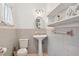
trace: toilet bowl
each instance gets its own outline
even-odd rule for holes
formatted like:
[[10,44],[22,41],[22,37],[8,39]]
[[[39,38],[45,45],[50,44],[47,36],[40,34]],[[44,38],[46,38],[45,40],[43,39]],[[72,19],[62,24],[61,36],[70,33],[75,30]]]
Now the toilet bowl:
[[26,48],[22,48],[17,51],[17,56],[27,56],[28,52]]
[[18,49],[17,54],[17,56],[27,56],[28,54],[28,49],[27,51],[28,45],[28,39],[20,39],[19,41],[20,47],[20,49]]

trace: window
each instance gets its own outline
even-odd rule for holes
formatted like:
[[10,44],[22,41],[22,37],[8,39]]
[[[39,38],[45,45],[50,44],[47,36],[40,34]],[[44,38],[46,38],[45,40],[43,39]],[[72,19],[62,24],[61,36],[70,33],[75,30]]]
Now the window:
[[2,4],[2,9],[3,13],[2,11],[3,22],[8,25],[14,25],[13,22],[12,10],[10,6],[7,4]]

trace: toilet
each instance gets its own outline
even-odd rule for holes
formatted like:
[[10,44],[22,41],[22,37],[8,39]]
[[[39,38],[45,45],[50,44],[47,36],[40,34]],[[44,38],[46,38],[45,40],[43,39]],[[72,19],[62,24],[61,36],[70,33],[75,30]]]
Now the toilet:
[[28,43],[29,39],[19,39],[19,42],[20,48],[17,52],[17,56],[27,56],[28,52],[27,50],[28,46]]

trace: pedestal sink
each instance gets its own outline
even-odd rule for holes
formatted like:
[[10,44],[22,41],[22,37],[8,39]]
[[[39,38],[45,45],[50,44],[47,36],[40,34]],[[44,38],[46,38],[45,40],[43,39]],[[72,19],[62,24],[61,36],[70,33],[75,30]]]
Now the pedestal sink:
[[32,36],[38,40],[38,47],[39,51],[38,49],[38,55],[41,56],[43,55],[42,48],[42,40],[46,37],[48,36],[46,35],[34,35]]

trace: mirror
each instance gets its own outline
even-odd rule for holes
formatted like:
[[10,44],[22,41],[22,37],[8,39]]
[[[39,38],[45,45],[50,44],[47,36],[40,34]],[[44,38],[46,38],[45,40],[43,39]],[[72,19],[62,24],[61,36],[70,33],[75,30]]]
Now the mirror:
[[43,18],[44,17],[37,16],[39,17],[36,17],[35,21],[35,25],[36,29],[41,29],[45,28],[45,22]]

